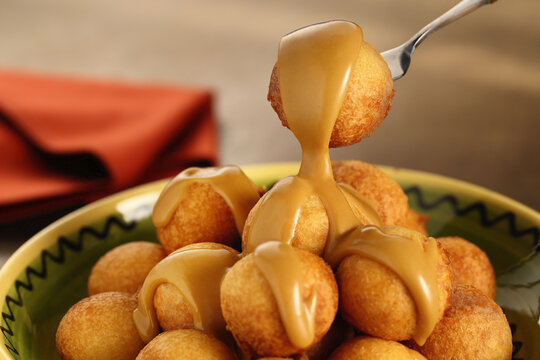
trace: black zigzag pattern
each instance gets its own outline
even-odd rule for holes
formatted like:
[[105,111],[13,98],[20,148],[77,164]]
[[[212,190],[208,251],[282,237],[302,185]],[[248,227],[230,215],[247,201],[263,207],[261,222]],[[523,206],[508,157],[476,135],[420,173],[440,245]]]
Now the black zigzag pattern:
[[480,224],[485,227],[491,227],[507,220],[509,233],[514,237],[518,238],[530,234],[533,240],[533,250],[537,252],[540,251],[540,230],[537,226],[519,230],[516,224],[516,215],[511,212],[505,212],[492,219],[489,219],[487,208],[485,204],[481,202],[476,202],[462,208],[461,209],[458,203],[458,199],[452,195],[445,195],[430,203],[427,202],[424,198],[420,188],[417,186],[413,186],[403,191],[409,196],[413,195],[416,199],[419,206],[424,210],[430,210],[438,207],[445,203],[449,204],[456,216],[462,216],[476,212],[479,217]]
[[[483,227],[490,227],[495,225],[500,222],[507,221],[508,225],[508,230],[511,235],[516,238],[530,234],[533,239],[533,250],[536,252],[540,251],[540,228],[534,227],[518,230],[516,224],[516,217],[514,213],[510,212],[506,212],[492,219],[489,219],[486,205],[481,202],[476,202],[460,209],[457,197],[450,195],[445,195],[430,203],[425,200],[420,188],[417,185],[404,190],[407,195],[415,197],[420,208],[427,211],[436,208],[445,203],[449,204],[456,216],[463,216],[475,212],[478,214],[480,223]],[[523,360],[523,358],[518,358],[514,356],[519,352],[523,345],[521,341],[514,340],[513,342],[512,360]],[[516,324],[509,324],[511,329],[512,336],[513,338],[517,328]]]
[[5,298],[5,302],[8,312],[2,311],[3,324],[0,328],[6,341],[6,346],[13,354],[18,355],[19,353],[9,337],[13,337],[14,333],[10,323],[14,322],[15,318],[12,306],[24,307],[24,305],[21,293],[23,289],[29,292],[33,291],[34,287],[32,280],[33,277],[44,279],[48,276],[48,263],[51,261],[58,264],[64,264],[66,257],[66,251],[79,252],[83,249],[83,241],[86,236],[91,236],[99,240],[105,240],[113,227],[116,226],[124,231],[131,231],[136,225],[136,221],[125,223],[121,220],[111,215],[106,221],[102,231],[99,231],[91,227],[82,227],[78,232],[76,240],[74,241],[62,236],[57,240],[56,247],[58,250],[58,256],[46,249],[41,252],[38,269],[29,266],[24,270],[25,278],[22,280],[16,280],[14,285],[16,296],[12,297],[8,295]]

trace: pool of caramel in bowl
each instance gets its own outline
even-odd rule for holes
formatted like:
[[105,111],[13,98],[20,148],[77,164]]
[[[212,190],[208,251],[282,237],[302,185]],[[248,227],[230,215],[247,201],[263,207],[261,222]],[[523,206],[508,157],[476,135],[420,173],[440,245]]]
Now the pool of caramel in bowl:
[[[414,299],[418,312],[418,320],[413,337],[418,344],[423,344],[435,326],[439,312],[437,277],[438,250],[435,240],[430,238],[420,241],[386,233],[374,209],[351,187],[336,183],[333,177],[329,152],[330,137],[347,89],[349,77],[357,59],[363,39],[362,29],[354,23],[343,21],[332,21],[302,28],[283,37],[279,47],[278,74],[282,105],[289,127],[302,147],[302,163],[298,174],[281,180],[261,199],[247,234],[243,256],[253,253],[256,265],[268,282],[274,294],[282,322],[291,343],[299,348],[306,348],[315,341],[316,293],[305,297],[298,293],[303,281],[300,261],[291,245],[302,206],[310,196],[315,195],[320,199],[328,215],[329,229],[323,257],[335,270],[345,257],[357,254],[377,261],[394,271],[402,280]],[[137,326],[146,342],[157,334],[158,327],[151,301],[156,286],[164,282],[172,282],[184,294],[199,319],[195,327],[220,336],[225,330],[225,323],[209,321],[222,315],[219,305],[219,285],[224,275],[233,264],[234,257],[210,256],[213,250],[207,249],[198,255],[201,262],[216,262],[204,268],[205,280],[194,281],[188,277],[193,272],[190,266],[175,259],[182,252],[174,253],[164,260],[167,265],[156,266],[142,288],[135,316]],[[249,190],[253,186],[237,179],[243,176],[237,172],[227,179],[233,186],[221,186],[220,171],[215,169],[209,171],[203,180],[215,187],[231,206],[240,232],[249,210],[235,205],[242,192]],[[180,198],[187,188],[180,177],[165,189],[156,206],[154,220],[158,226],[170,219],[176,199],[164,200],[173,193]],[[190,294],[206,292],[206,296],[216,296],[218,303],[202,308]],[[354,213],[351,206],[360,209],[366,226]],[[206,286],[210,282],[215,282],[214,286]]]

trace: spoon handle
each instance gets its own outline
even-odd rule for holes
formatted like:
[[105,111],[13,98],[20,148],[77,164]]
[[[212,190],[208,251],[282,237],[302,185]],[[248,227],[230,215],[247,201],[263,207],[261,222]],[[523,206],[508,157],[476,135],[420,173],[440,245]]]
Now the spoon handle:
[[407,43],[411,48],[411,54],[421,42],[430,35],[439,29],[484,5],[493,3],[497,0],[463,0],[424,27],[408,40]]
[[484,5],[493,3],[497,0],[462,0],[452,8],[424,27],[407,41],[399,46],[384,52],[382,54],[390,69],[392,74],[392,79],[396,80],[404,76],[410,66],[411,56],[417,46],[431,34],[448,24],[460,18],[478,8]]

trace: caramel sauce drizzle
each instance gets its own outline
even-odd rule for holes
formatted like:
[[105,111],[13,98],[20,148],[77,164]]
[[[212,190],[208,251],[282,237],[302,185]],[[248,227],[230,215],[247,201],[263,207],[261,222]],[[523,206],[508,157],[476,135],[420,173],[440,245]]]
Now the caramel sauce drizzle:
[[220,301],[220,288],[222,280],[229,269],[240,259],[240,255],[234,250],[207,248],[195,249],[191,248],[184,250],[180,249],[172,253],[153,268],[146,278],[138,296],[138,306],[133,315],[136,326],[143,341],[148,342],[159,334],[159,326],[153,303],[154,294],[158,286],[163,283],[171,283],[179,290],[188,302],[193,317],[195,329],[206,331],[229,343],[229,336],[226,330],[225,322],[222,315]]
[[[303,28],[283,37],[279,47],[278,73],[282,104],[289,126],[302,147],[302,162],[298,175],[282,179],[261,199],[248,232],[243,256],[253,252],[256,265],[266,278],[275,296],[282,322],[292,344],[304,349],[314,342],[316,295],[312,294],[306,298],[302,292],[303,277],[299,259],[293,250],[291,244],[302,206],[310,196],[315,195],[321,200],[329,219],[328,237],[324,257],[335,269],[346,256],[355,255],[366,256],[387,266],[400,276],[416,302],[419,318],[414,338],[421,345],[435,326],[438,310],[436,267],[438,254],[435,239],[425,238],[421,241],[387,233],[374,209],[350,186],[336,183],[333,177],[329,153],[329,140],[347,88],[349,76],[357,59],[363,39],[362,30],[355,24],[343,21],[333,21]],[[171,282],[183,293],[192,308],[196,327],[223,338],[225,327],[219,304],[219,288],[224,274],[238,259],[238,255],[222,250],[180,250],[158,264],[147,277],[139,296],[139,306],[133,315],[143,340],[148,341],[157,334],[158,326],[153,306],[153,297],[156,287],[163,282]],[[256,186],[234,166],[220,169],[189,169],[175,178],[164,190],[155,206],[153,220],[156,226],[166,225],[190,184],[197,181],[210,183],[226,200],[234,211],[237,228],[241,234],[248,213],[259,198]],[[355,214],[351,207],[359,210],[361,221]]]
[[312,343],[315,333],[315,310],[317,302],[316,294],[312,293],[304,301],[302,291],[302,283],[298,281],[302,270],[298,257],[292,246],[278,241],[271,241],[260,245],[254,252],[254,257],[256,265],[266,278],[272,290],[278,305],[281,319],[296,319],[286,324],[286,329],[290,342],[301,348],[308,348]]
[[[302,146],[302,162],[298,175],[281,181],[263,198],[248,232],[246,252],[258,251],[261,245],[276,240],[291,244],[302,205],[312,195],[318,196],[327,212],[329,223],[329,232],[324,257],[335,269],[344,257],[351,255],[367,256],[387,266],[400,276],[417,304],[419,319],[414,336],[417,343],[423,343],[434,327],[438,312],[438,298],[436,268],[438,254],[435,241],[427,238],[421,245],[417,240],[386,233],[378,228],[383,224],[374,209],[350,186],[336,184],[332,173],[329,152],[329,140],[347,88],[348,78],[357,59],[363,39],[361,29],[351,22],[335,21],[302,28],[284,37],[280,44],[278,62],[278,74],[282,105],[289,127]],[[306,324],[306,318],[316,315],[299,299],[274,290],[282,320],[292,343],[298,346],[313,340],[311,332],[296,330]],[[269,282],[288,282],[292,288],[302,283],[301,274],[292,267],[277,280],[256,260],[257,265]],[[293,313],[295,309],[303,312],[297,317],[283,315]],[[352,206],[359,209],[361,220],[353,213]]]
[[193,183],[203,183],[210,184],[216,192],[222,196],[231,209],[235,220],[235,225],[241,235],[248,214],[251,209],[257,202],[260,198],[257,187],[242,171],[238,166],[224,166],[222,167],[216,167],[198,168],[194,167],[186,169],[169,182],[160,195],[154,207],[152,218],[153,222],[156,227],[162,227],[167,225],[171,219],[178,205],[188,192],[187,190]]

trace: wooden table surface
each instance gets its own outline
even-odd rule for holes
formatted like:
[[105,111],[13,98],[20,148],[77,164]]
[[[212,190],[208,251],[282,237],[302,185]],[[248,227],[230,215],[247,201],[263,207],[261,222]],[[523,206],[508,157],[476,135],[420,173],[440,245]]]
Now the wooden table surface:
[[[216,112],[219,118],[221,162],[242,164],[300,159],[299,148],[291,134],[282,127],[266,100],[268,78],[277,54],[277,46],[281,36],[301,26],[332,19],[347,19],[362,25],[365,39],[382,51],[400,44],[428,22],[454,5],[457,1],[400,0],[344,1],[302,0],[292,1],[229,1],[207,0],[196,1],[164,0],[151,1],[65,0],[0,0],[0,66],[60,73],[200,86],[214,89],[216,96]],[[425,41],[415,53],[409,73],[395,84],[396,92],[391,113],[372,137],[354,146],[333,151],[333,159],[358,159],[375,163],[422,170],[466,180],[502,193],[538,210],[540,203],[540,0],[500,0],[494,4],[484,7],[442,30]],[[44,224],[38,223],[19,235],[12,229],[0,235],[0,262],[30,234]]]

